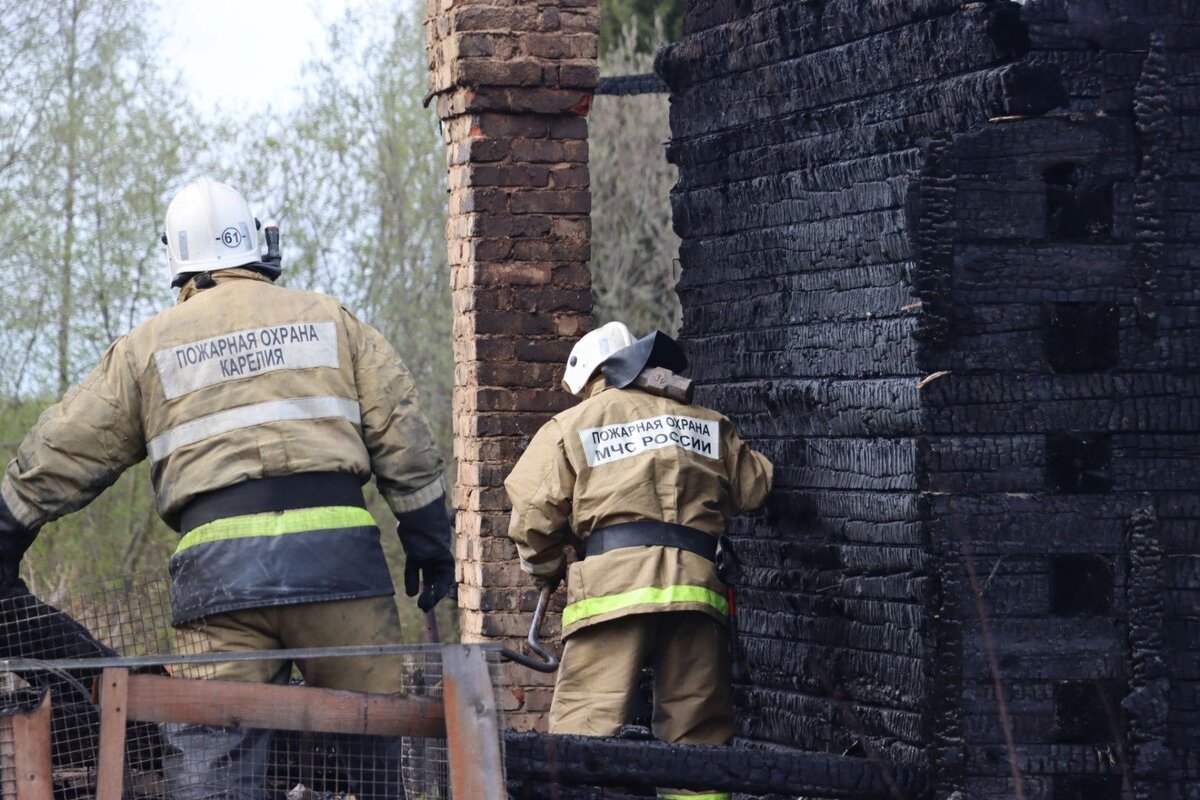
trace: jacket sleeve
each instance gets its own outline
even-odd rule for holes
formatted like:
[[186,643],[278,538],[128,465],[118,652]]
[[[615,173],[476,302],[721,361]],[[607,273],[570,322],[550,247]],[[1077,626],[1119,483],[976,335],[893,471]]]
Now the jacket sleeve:
[[731,483],[735,507],[738,512],[754,511],[763,505],[771,489],[773,481],[773,465],[767,457],[749,447],[734,430],[731,423],[725,421],[728,428],[725,444],[726,467]]
[[561,571],[564,564],[563,548],[568,534],[575,481],[575,476],[566,455],[561,426],[556,420],[551,420],[537,432],[505,481],[505,488],[512,506],[509,534],[516,544],[523,570],[535,577],[549,577]]
[[8,464],[0,489],[4,504],[19,523],[34,532],[47,523],[85,506],[118,478],[124,470],[142,460],[146,454],[141,411],[141,399],[134,371],[128,363],[127,339],[121,338],[111,346],[95,369],[80,383],[69,390],[60,402],[46,410],[23,440],[14,459]]
[[426,419],[420,411],[417,392],[410,374],[393,348],[376,329],[361,322],[343,309],[354,362],[354,376],[360,407],[363,438],[380,493],[396,516],[422,508],[444,497],[443,473],[444,463]]

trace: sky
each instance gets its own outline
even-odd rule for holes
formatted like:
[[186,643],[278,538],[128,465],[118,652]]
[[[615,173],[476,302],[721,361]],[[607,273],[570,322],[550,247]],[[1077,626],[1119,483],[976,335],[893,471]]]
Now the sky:
[[321,18],[334,19],[349,5],[343,0],[219,0],[176,0],[164,3],[160,21],[165,32],[164,53],[169,61],[179,68],[199,107],[233,112],[235,119],[240,108],[252,113],[267,108],[281,113],[298,105],[302,65],[315,54],[324,52],[325,26]]

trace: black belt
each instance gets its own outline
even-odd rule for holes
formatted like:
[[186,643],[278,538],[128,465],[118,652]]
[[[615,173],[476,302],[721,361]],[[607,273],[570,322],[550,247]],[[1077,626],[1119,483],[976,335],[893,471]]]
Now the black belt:
[[185,534],[196,527],[219,519],[250,514],[329,506],[345,506],[366,507],[360,480],[352,474],[341,472],[308,472],[246,481],[206,493],[192,500],[182,511],[180,517],[180,532]]
[[694,553],[715,562],[718,540],[717,536],[686,526],[658,521],[640,521],[614,525],[596,530],[587,536],[581,557],[585,558],[618,549],[637,546],[661,546],[674,547]]

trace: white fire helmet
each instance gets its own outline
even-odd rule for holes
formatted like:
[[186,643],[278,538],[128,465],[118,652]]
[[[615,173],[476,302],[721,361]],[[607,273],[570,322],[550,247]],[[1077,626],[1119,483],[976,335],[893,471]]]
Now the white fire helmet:
[[578,396],[598,368],[612,355],[618,351],[633,344],[635,340],[627,326],[620,322],[610,322],[599,328],[584,335],[574,346],[569,356],[562,384],[567,391]]
[[224,184],[201,176],[176,195],[167,209],[163,239],[168,248],[168,266],[173,286],[179,285],[182,275],[218,270],[242,265],[261,260],[257,232],[258,224],[242,194]]

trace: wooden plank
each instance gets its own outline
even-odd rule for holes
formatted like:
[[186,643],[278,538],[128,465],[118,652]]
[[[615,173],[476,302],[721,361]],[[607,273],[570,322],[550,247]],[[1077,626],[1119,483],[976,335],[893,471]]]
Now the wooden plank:
[[16,800],[52,800],[53,790],[51,755],[51,694],[47,691],[38,707],[27,713],[13,715],[10,719],[13,737],[13,772]]
[[129,719],[142,722],[176,722],[196,724],[390,736],[441,737],[445,735],[445,717],[440,703],[434,699],[400,695],[371,694],[306,687],[134,675],[129,678]]
[[500,735],[494,695],[484,655],[479,648],[468,645],[446,645],[442,651],[443,688],[445,707],[450,780],[453,797],[475,800],[503,800],[507,797],[500,750]]
[[121,800],[123,792],[124,763],[130,675],[126,668],[108,668],[103,671],[100,681],[100,731],[99,735],[97,789],[96,800]]

